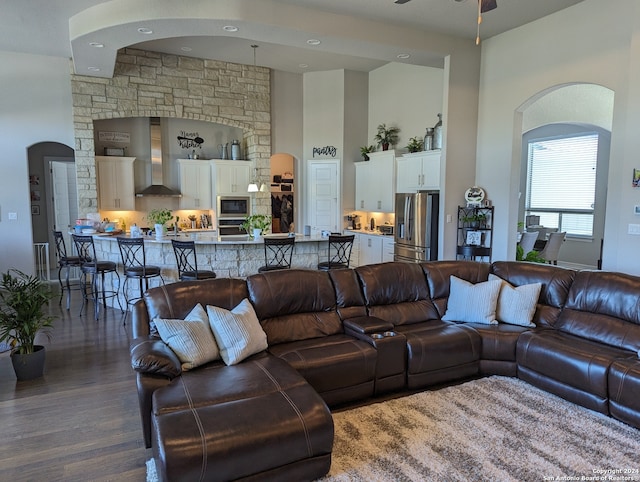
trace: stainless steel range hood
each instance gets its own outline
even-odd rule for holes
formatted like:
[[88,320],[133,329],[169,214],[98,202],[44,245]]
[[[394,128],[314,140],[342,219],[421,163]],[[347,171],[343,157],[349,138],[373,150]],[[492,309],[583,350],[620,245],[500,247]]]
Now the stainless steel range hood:
[[135,195],[138,197],[145,197],[149,196],[164,197],[181,197],[181,193],[164,185],[163,180],[163,166],[162,143],[162,136],[161,131],[160,118],[153,116],[150,120],[150,135],[151,157],[151,176],[152,184]]

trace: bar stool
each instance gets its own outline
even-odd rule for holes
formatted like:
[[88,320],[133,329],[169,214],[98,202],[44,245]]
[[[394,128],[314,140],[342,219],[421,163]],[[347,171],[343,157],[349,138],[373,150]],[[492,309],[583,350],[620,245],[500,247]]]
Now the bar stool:
[[[75,267],[80,268],[81,264],[81,260],[79,256],[67,256],[66,244],[62,232],[60,231],[53,230],[56,249],[56,255],[58,263],[58,277],[60,288],[60,295],[59,304],[61,304],[62,298],[66,289],[67,295],[66,309],[70,310],[70,289],[80,289],[81,286],[77,285],[72,286],[69,281],[69,275],[71,268]],[[65,283],[63,284],[61,275],[64,268],[65,272]]]
[[[86,276],[91,274],[90,293],[94,303],[94,309],[95,319],[97,320],[99,316],[99,298],[102,297],[103,306],[106,310],[106,298],[111,297],[115,297],[122,312],[122,310],[117,289],[105,290],[105,274],[110,273],[115,274],[118,280],[118,286],[120,283],[116,263],[111,261],[98,261],[95,250],[95,246],[91,235],[86,236],[73,234],[72,236],[80,261],[81,278],[80,282],[83,294],[83,302],[80,311],[81,314],[87,299],[88,299],[86,289]],[[98,278],[100,278],[100,286],[98,286]]]
[[215,278],[216,276],[215,272],[210,270],[202,270],[198,269],[197,260],[194,241],[181,241],[172,239],[171,241],[176,259],[178,269],[179,279],[182,281],[189,281]]
[[[163,285],[164,281],[161,274],[161,267],[146,264],[146,258],[144,246],[144,238],[127,238],[119,237],[117,238],[123,264],[125,279],[123,286],[123,293],[127,307],[128,314],[128,306],[142,298],[143,294],[148,288],[148,280],[155,277],[159,277]],[[139,297],[129,299],[128,295],[127,284],[129,279],[137,279],[139,282]],[[126,324],[126,313],[124,321]]]
[[318,270],[325,270],[345,268],[349,267],[351,252],[355,235],[342,235],[335,233],[329,234],[328,256],[328,260],[318,264]]
[[286,269],[291,269],[291,264],[292,254],[294,250],[295,238],[293,237],[281,238],[272,238],[264,237],[265,265],[259,268],[259,272],[263,272]]

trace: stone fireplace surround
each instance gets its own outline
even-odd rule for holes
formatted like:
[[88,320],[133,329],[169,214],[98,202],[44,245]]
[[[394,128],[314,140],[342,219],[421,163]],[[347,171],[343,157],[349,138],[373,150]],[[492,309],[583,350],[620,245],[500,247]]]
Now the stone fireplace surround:
[[[125,48],[118,52],[113,78],[101,78],[71,74],[76,168],[79,213],[81,217],[98,210],[93,120],[133,117],[173,117],[218,123],[243,129],[243,141],[247,147],[247,158],[253,162],[261,177],[269,177],[269,160],[271,153],[270,72],[268,68]],[[268,193],[256,193],[256,212],[267,211],[270,205]]]

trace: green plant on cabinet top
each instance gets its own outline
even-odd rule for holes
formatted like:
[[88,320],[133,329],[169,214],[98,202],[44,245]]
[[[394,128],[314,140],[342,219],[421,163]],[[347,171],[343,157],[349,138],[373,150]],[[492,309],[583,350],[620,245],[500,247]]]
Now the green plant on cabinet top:
[[362,155],[364,160],[368,162],[369,158],[368,154],[375,151],[375,147],[374,145],[370,145],[368,146],[362,146],[360,147],[360,151]]
[[382,146],[382,150],[387,150],[391,146],[395,146],[398,141],[398,134],[401,130],[397,127],[392,126],[387,128],[386,124],[380,124],[377,128],[377,133],[374,138],[378,146]]
[[410,138],[409,142],[406,147],[410,153],[413,153],[422,151],[424,147],[424,140],[418,137],[414,137]]

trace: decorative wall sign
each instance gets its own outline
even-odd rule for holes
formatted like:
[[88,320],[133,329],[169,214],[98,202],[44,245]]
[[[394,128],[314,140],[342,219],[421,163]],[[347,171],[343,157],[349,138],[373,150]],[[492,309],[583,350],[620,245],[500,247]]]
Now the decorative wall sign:
[[32,205],[31,208],[31,214],[34,215],[40,215],[40,206],[38,205]]
[[635,188],[640,187],[640,169],[635,169],[634,167],[633,172],[632,186]]
[[201,148],[204,142],[204,138],[200,137],[198,132],[191,132],[181,131],[181,134],[177,138],[178,143],[181,148],[195,148],[193,147]]
[[111,142],[126,143],[130,143],[130,133],[123,132],[98,131],[98,140],[102,142]]
[[312,149],[313,157],[317,155],[323,155],[328,156],[335,157],[337,152],[337,148],[333,146],[326,146],[324,147],[315,147]]

